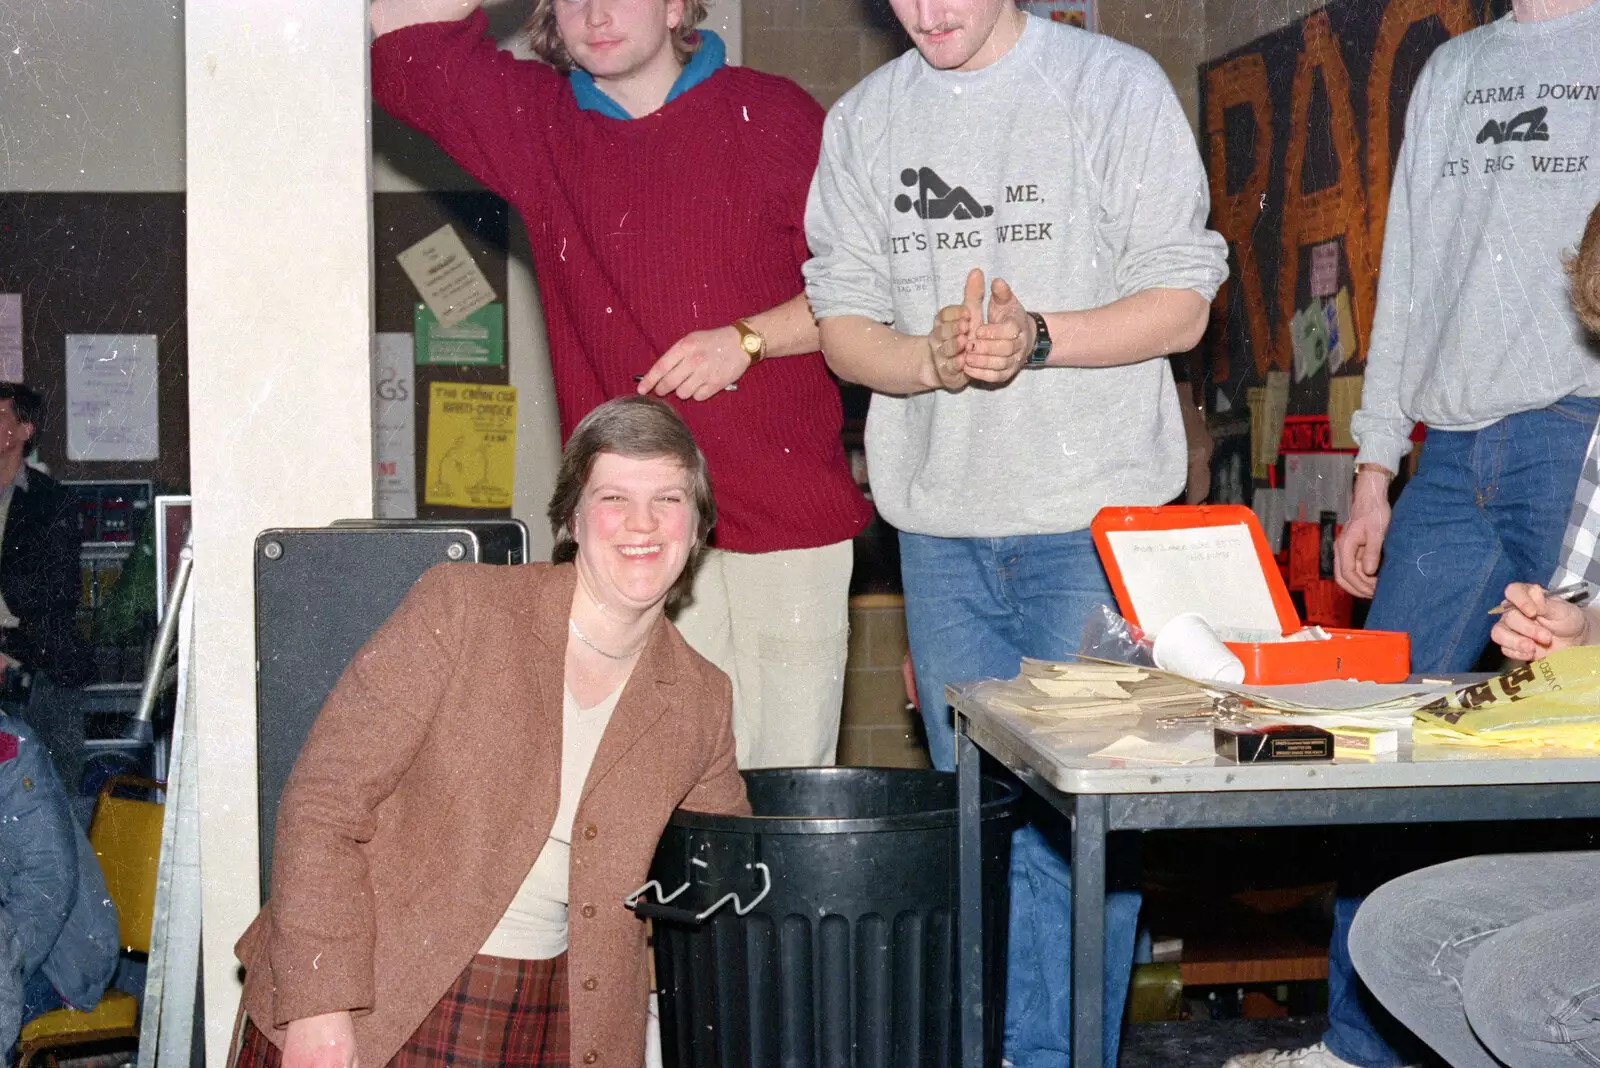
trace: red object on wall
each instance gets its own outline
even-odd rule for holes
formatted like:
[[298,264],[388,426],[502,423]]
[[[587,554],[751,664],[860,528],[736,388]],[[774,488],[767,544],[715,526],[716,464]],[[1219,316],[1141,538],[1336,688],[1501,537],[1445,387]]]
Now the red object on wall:
[[1290,529],[1287,586],[1292,591],[1303,591],[1309,583],[1317,581],[1321,577],[1319,571],[1320,531],[1319,524],[1310,522],[1291,522]]
[[1303,593],[1305,604],[1305,622],[1309,625],[1319,625],[1324,627],[1347,628],[1351,625],[1353,598],[1333,580],[1317,578],[1309,582],[1304,588]]

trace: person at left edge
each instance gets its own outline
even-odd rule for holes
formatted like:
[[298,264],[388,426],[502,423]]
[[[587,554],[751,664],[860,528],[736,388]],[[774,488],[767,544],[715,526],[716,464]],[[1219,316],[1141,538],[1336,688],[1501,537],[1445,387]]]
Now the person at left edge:
[[118,916],[109,896],[101,869],[42,745],[27,725],[0,713],[0,999],[0,1054],[10,1051],[21,1025],[63,1006],[85,1011],[94,1008],[113,976],[119,956]]
[[84,728],[75,689],[87,679],[89,661],[76,621],[81,589],[79,516],[72,494],[57,481],[26,462],[34,447],[44,401],[34,389],[19,383],[0,383],[0,558],[0,708],[29,724],[50,754],[61,781],[70,794],[78,788],[84,757]]
[[477,0],[374,0],[372,74],[375,99],[387,112],[431,137],[464,169],[511,203],[524,219],[543,301],[562,435],[600,401],[635,392],[663,395],[677,408],[703,449],[717,486],[719,521],[716,549],[706,554],[676,621],[687,641],[732,678],[739,763],[744,767],[832,764],[842,701],[852,540],[872,514],[851,476],[840,441],[842,417],[838,392],[820,356],[817,329],[803,292],[804,202],[818,154],[824,114],[802,89],[784,79],[725,64],[721,39],[695,26],[705,15],[704,0],[537,0],[527,30],[541,64],[496,49]]

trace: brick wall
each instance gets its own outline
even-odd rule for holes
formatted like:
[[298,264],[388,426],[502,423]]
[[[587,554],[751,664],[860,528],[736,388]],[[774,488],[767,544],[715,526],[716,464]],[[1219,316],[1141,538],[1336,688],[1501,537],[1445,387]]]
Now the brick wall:
[[[867,74],[911,46],[885,0],[743,0],[744,63],[753,68],[789,77],[804,86],[825,108]],[[1100,30],[1150,52],[1164,67],[1194,123],[1197,66],[1206,56],[1207,9],[1199,0],[1102,0],[1099,9]]]

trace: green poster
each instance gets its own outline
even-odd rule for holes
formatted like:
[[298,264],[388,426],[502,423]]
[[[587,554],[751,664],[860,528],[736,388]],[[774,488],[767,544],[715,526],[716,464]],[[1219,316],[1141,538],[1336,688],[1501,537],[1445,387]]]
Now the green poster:
[[500,365],[504,363],[504,306],[500,303],[491,303],[472,313],[453,326],[444,327],[424,303],[415,304],[415,356],[417,365]]

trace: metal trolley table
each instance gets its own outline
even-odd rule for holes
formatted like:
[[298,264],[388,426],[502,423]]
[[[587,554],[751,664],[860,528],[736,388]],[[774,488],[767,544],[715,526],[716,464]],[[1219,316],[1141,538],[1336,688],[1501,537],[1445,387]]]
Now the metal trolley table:
[[1015,713],[985,705],[979,684],[961,684],[948,691],[956,713],[956,748],[959,789],[958,995],[961,1000],[961,1064],[966,1068],[982,1067],[981,926],[978,784],[980,749],[992,755],[1070,821],[1072,849],[1072,1067],[1101,1068],[1107,834],[1114,831],[1281,826],[1385,824],[1600,817],[1600,758],[1567,754],[1509,757],[1451,747],[1412,748],[1406,739],[1393,760],[1241,766],[1230,762],[1176,766],[1118,766],[1110,760],[1088,756],[1129,731],[1043,731]]

